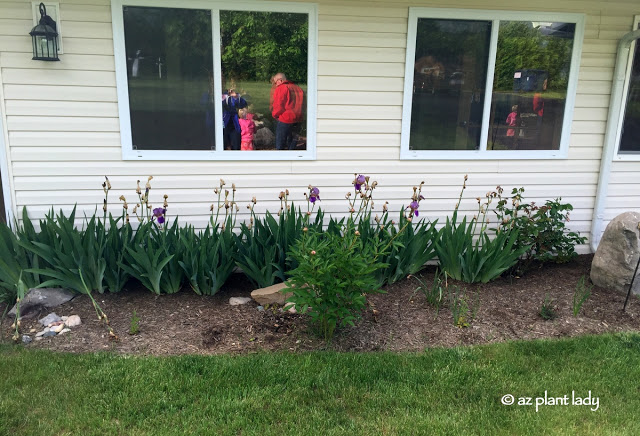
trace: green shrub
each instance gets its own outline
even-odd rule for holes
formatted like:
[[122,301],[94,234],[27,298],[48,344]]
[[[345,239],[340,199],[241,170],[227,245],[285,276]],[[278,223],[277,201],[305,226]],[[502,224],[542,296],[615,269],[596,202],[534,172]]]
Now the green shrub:
[[[410,223],[410,217],[417,213],[419,198],[407,214],[404,226],[396,231],[392,226],[373,228],[368,220],[373,205],[372,192],[377,183],[369,183],[369,178],[361,175],[357,175],[353,183],[356,195],[353,201],[347,193],[351,214],[346,220],[331,220],[327,231],[321,232],[319,228],[303,229],[303,235],[292,248],[290,257],[298,266],[290,272],[290,278],[286,283],[293,295],[288,299],[300,313],[308,313],[311,322],[320,336],[328,342],[332,339],[336,328],[354,324],[366,306],[366,294],[382,292],[381,283],[376,272],[389,266],[381,260],[393,249],[400,246],[398,240]],[[319,199],[319,189],[309,186],[308,202],[314,202]]]
[[576,256],[575,245],[586,243],[586,237],[581,237],[578,232],[567,232],[565,223],[569,221],[569,215],[573,208],[571,204],[561,202],[561,198],[546,201],[545,206],[538,206],[533,202],[528,204],[523,202],[524,188],[513,188],[511,198],[502,198],[502,188],[497,187],[498,201],[495,212],[498,220],[499,229],[503,231],[518,230],[519,234],[515,244],[515,248],[527,247],[522,258],[516,267],[516,273],[523,274],[530,268],[533,261],[562,263],[570,261]]
[[291,252],[291,256],[299,266],[290,272],[291,278],[286,284],[294,294],[289,299],[298,311],[309,315],[312,323],[321,337],[330,342],[336,328],[347,325],[353,325],[366,306],[366,294],[381,292],[379,283],[374,274],[379,268],[386,267],[378,258],[382,247],[364,243],[353,225],[346,227],[343,234],[328,232],[322,233],[312,230],[295,244]]

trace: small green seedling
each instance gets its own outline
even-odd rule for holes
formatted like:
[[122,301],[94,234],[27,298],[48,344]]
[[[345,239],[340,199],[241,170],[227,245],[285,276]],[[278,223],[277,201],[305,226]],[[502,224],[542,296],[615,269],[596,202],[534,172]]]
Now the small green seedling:
[[136,311],[134,310],[130,321],[130,325],[129,334],[132,335],[139,333],[139,323],[140,319]]
[[545,320],[552,320],[557,318],[557,314],[553,306],[553,302],[550,298],[548,294],[546,295],[539,312],[540,316]]

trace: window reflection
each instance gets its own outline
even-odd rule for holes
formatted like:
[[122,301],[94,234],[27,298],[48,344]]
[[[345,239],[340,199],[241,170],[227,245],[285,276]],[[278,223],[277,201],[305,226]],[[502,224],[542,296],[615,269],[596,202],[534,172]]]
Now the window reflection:
[[621,134],[619,150],[619,154],[636,154],[640,152],[640,44],[636,41],[631,73],[629,82],[627,99]]
[[491,21],[475,21],[428,19],[418,19],[415,57],[410,142],[410,150],[474,150],[479,147],[490,40]]
[[307,103],[308,15],[299,13],[236,11],[220,11],[223,105],[222,124],[225,150],[307,150],[306,107]]
[[575,28],[574,23],[555,23],[504,21],[500,24],[496,59],[487,150],[558,150],[560,145]]
[[171,8],[124,7],[124,26],[132,141],[134,149],[145,150],[210,150],[214,148],[215,128],[213,97],[213,68],[211,15],[209,11]]

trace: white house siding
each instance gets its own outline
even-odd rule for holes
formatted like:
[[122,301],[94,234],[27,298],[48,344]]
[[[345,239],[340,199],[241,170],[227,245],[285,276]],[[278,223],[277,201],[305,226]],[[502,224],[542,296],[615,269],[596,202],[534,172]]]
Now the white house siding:
[[[254,195],[258,197],[259,211],[279,209],[278,192],[289,187],[292,199],[303,205],[303,192],[310,183],[321,188],[322,208],[333,213],[346,211],[344,195],[350,187],[354,172],[368,174],[378,181],[377,204],[389,201],[394,212],[409,201],[412,186],[424,180],[426,198],[421,209],[426,217],[444,219],[456,202],[464,174],[470,174],[462,209],[472,213],[477,204],[475,198],[500,185],[508,189],[524,185],[527,200],[542,201],[559,196],[574,206],[570,228],[589,235],[600,159],[603,144],[617,40],[632,29],[633,16],[640,13],[638,0],[592,1],[542,0],[530,3],[495,0],[483,1],[482,9],[526,10],[586,13],[586,26],[568,160],[453,160],[449,161],[399,160],[404,69],[408,10],[409,6],[479,8],[477,0],[421,1],[319,1],[317,159],[313,161],[179,161],[122,161],[121,154],[109,0],[60,0],[60,18],[63,24],[64,53],[56,63],[32,61],[29,31],[32,26],[31,1],[0,1],[0,111],[4,119],[14,210],[27,206],[31,217],[41,217],[52,206],[69,211],[75,203],[87,213],[101,207],[103,175],[109,175],[113,188],[110,200],[112,212],[119,213],[118,197],[124,193],[133,204],[135,181],[153,175],[152,201],[160,204],[163,193],[169,194],[170,211],[202,227],[208,219],[214,189],[220,177],[237,185],[239,203],[243,205]],[[639,162],[614,163],[607,213],[608,220],[622,210],[640,208]]]

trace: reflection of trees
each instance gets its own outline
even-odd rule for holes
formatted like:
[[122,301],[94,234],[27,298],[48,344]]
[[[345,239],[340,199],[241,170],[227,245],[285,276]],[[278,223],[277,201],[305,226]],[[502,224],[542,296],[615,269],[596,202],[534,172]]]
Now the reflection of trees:
[[513,80],[515,71],[522,69],[534,69],[547,71],[550,79],[549,84],[549,90],[566,91],[567,86],[573,39],[566,38],[549,35],[543,35],[539,29],[533,27],[531,22],[511,22],[501,22],[498,41],[495,71],[494,90],[509,91],[513,89]]
[[187,77],[207,77],[207,71],[212,70],[212,50],[211,17],[208,11],[184,9],[153,8],[141,7],[127,7],[125,14],[125,28],[128,57],[133,57],[138,49],[151,62],[157,61],[165,63],[170,78]]
[[419,19],[417,28],[416,49],[415,58],[417,62],[424,57],[431,57],[444,65],[444,73],[449,77],[455,70],[462,70],[465,74],[465,80],[474,87],[484,87],[488,57],[488,52],[491,22],[480,21],[429,19]]
[[242,80],[266,81],[277,72],[284,72],[290,80],[301,83],[306,83],[307,77],[308,15],[302,14],[272,12],[230,11],[220,11],[220,18],[222,49],[222,61],[224,76]]
[[183,74],[188,77],[207,77],[208,71],[212,71],[212,46],[211,19],[209,11],[195,11],[175,9],[166,22],[166,37],[168,50],[172,50],[176,55],[176,61],[180,63],[180,68]]

